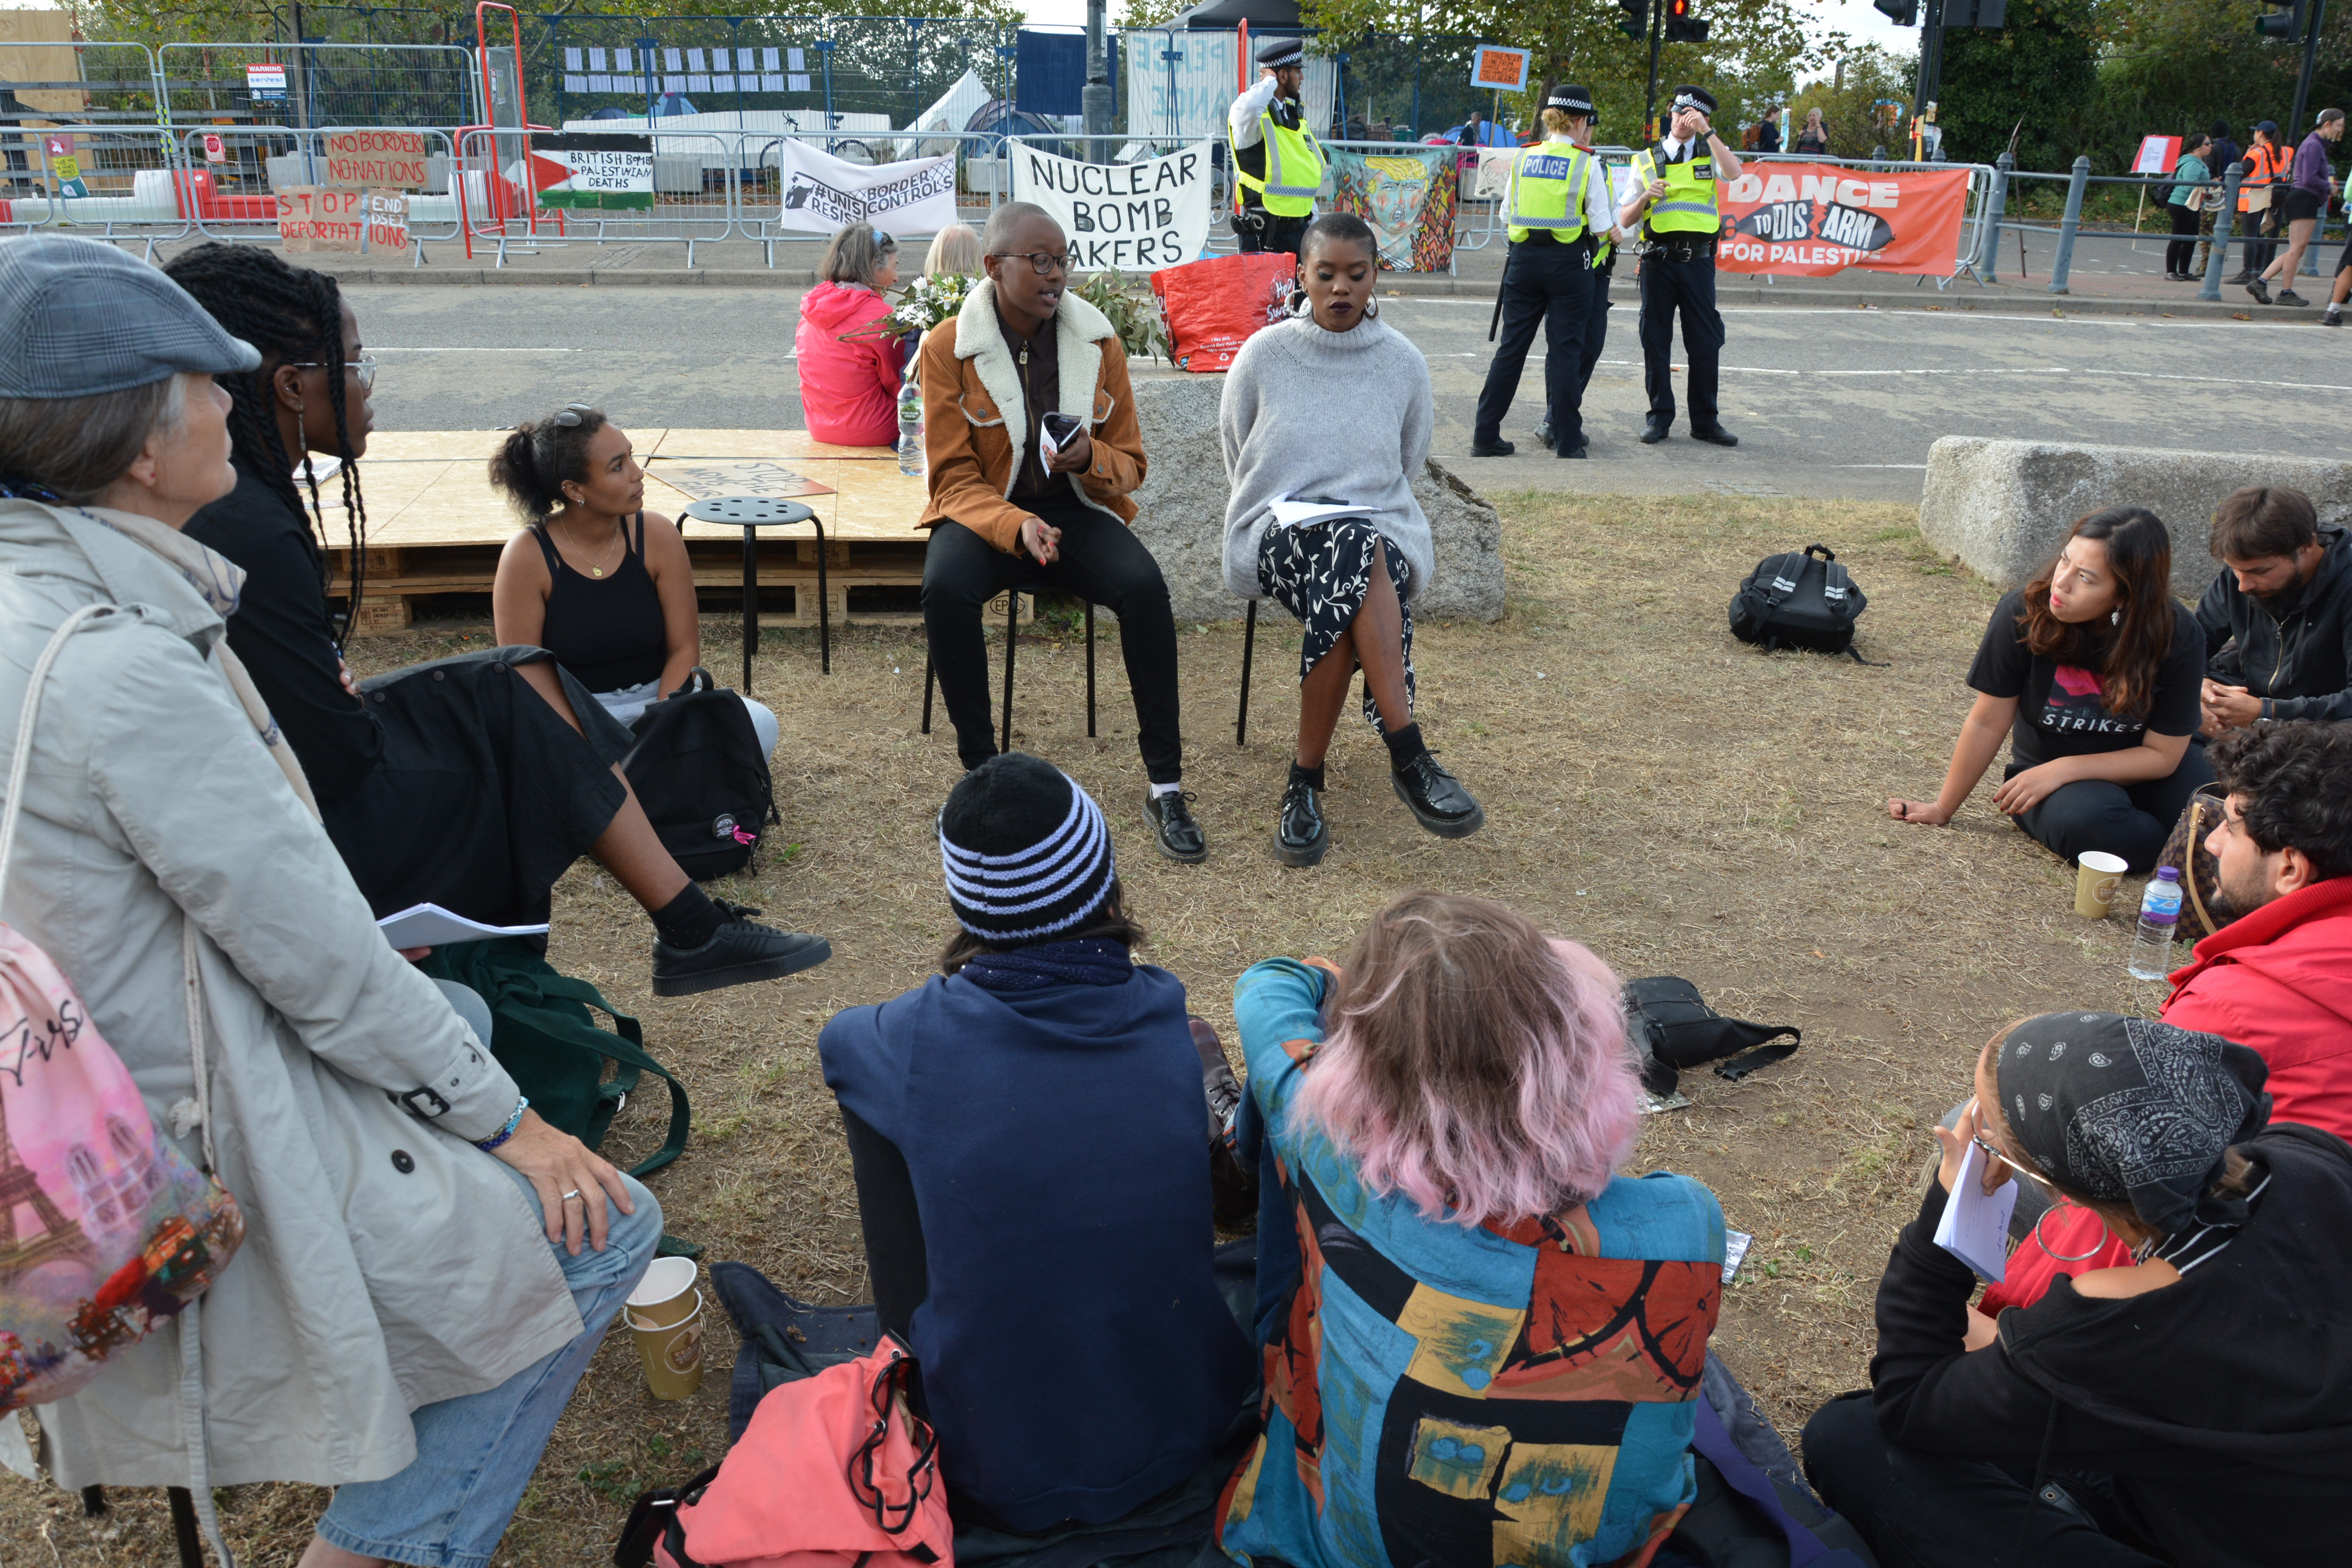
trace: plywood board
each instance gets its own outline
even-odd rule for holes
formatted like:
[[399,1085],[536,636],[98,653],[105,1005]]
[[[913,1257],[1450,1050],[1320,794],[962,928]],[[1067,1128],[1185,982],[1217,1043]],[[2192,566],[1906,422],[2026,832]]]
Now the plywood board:
[[[0,80],[60,82],[85,79],[79,54],[70,47],[47,47],[74,42],[72,17],[61,11],[0,9]],[[25,109],[52,113],[82,111],[89,107],[89,94],[79,90],[22,89],[15,95]],[[10,48],[9,44],[36,45],[44,47]]]
[[665,432],[660,444],[650,446],[641,434],[635,437],[641,453],[649,449],[661,458],[729,457],[789,461],[804,458],[896,461],[896,451],[888,447],[854,447],[819,441],[804,430],[673,429]]

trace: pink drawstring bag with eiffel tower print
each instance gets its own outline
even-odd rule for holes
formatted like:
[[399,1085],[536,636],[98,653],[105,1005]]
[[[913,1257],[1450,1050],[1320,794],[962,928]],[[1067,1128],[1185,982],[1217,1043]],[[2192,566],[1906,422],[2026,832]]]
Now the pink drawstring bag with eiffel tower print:
[[[202,1122],[205,1169],[194,1168],[152,1124],[131,1072],[97,1032],[80,998],[45,952],[0,922],[0,1415],[71,1395],[97,1375],[108,1355],[142,1339],[206,1290],[243,1240],[244,1218],[233,1198],[215,1177],[194,921],[185,918],[183,957],[194,1097],[173,1110],[183,1132]],[[78,609],[53,635],[33,668],[23,706],[0,823],[0,898],[5,891],[42,688],[66,637],[111,605]],[[160,1031],[182,1026],[169,1018],[146,1021]]]

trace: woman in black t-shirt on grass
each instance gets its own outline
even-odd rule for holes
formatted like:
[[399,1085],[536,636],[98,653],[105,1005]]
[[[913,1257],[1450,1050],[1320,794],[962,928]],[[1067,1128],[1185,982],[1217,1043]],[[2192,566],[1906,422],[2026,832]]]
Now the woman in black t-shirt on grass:
[[2170,543],[2165,525],[2146,509],[2119,505],[2078,520],[2057,559],[2023,588],[2006,595],[1995,608],[1966,683],[1979,694],[1964,723],[1941,791],[1933,803],[1891,798],[1887,812],[1897,820],[1940,826],[1956,815],[2010,733],[2012,755],[1993,801],[2023,831],[2071,863],[2086,849],[2119,854],[2135,875],[2152,869],[2174,823],[2198,786],[2215,778],[2201,747],[2190,743],[2198,726],[2205,636],[2193,616],[2169,596]]

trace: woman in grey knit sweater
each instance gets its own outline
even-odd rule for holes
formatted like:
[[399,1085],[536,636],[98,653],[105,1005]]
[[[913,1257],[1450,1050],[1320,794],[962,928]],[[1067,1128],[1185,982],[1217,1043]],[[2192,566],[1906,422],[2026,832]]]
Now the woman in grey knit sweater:
[[[1297,749],[1279,813],[1275,847],[1286,865],[1314,866],[1329,843],[1321,808],[1325,757],[1356,668],[1365,670],[1364,716],[1389,748],[1394,790],[1427,830],[1444,837],[1465,837],[1484,825],[1483,808],[1427,750],[1413,715],[1411,605],[1433,568],[1430,528],[1410,488],[1428,456],[1433,416],[1430,373],[1419,350],[1375,317],[1376,242],[1369,226],[1351,215],[1326,214],[1302,237],[1298,283],[1307,310],[1251,337],[1232,363],[1221,405],[1222,447],[1232,490],[1225,524],[1226,585],[1246,598],[1275,598],[1302,622],[1301,709]],[[1280,518],[1276,505],[1319,508],[1322,516]]]

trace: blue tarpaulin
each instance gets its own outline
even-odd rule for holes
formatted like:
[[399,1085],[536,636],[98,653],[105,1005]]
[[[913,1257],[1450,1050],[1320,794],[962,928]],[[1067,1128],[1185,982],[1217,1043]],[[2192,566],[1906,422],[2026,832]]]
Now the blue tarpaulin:
[[[1086,38],[1082,33],[1049,32],[1024,29],[1017,36],[1016,107],[1023,111],[1055,116],[1082,114],[1083,92],[1087,79]],[[1118,81],[1117,38],[1109,38],[1109,81]]]

